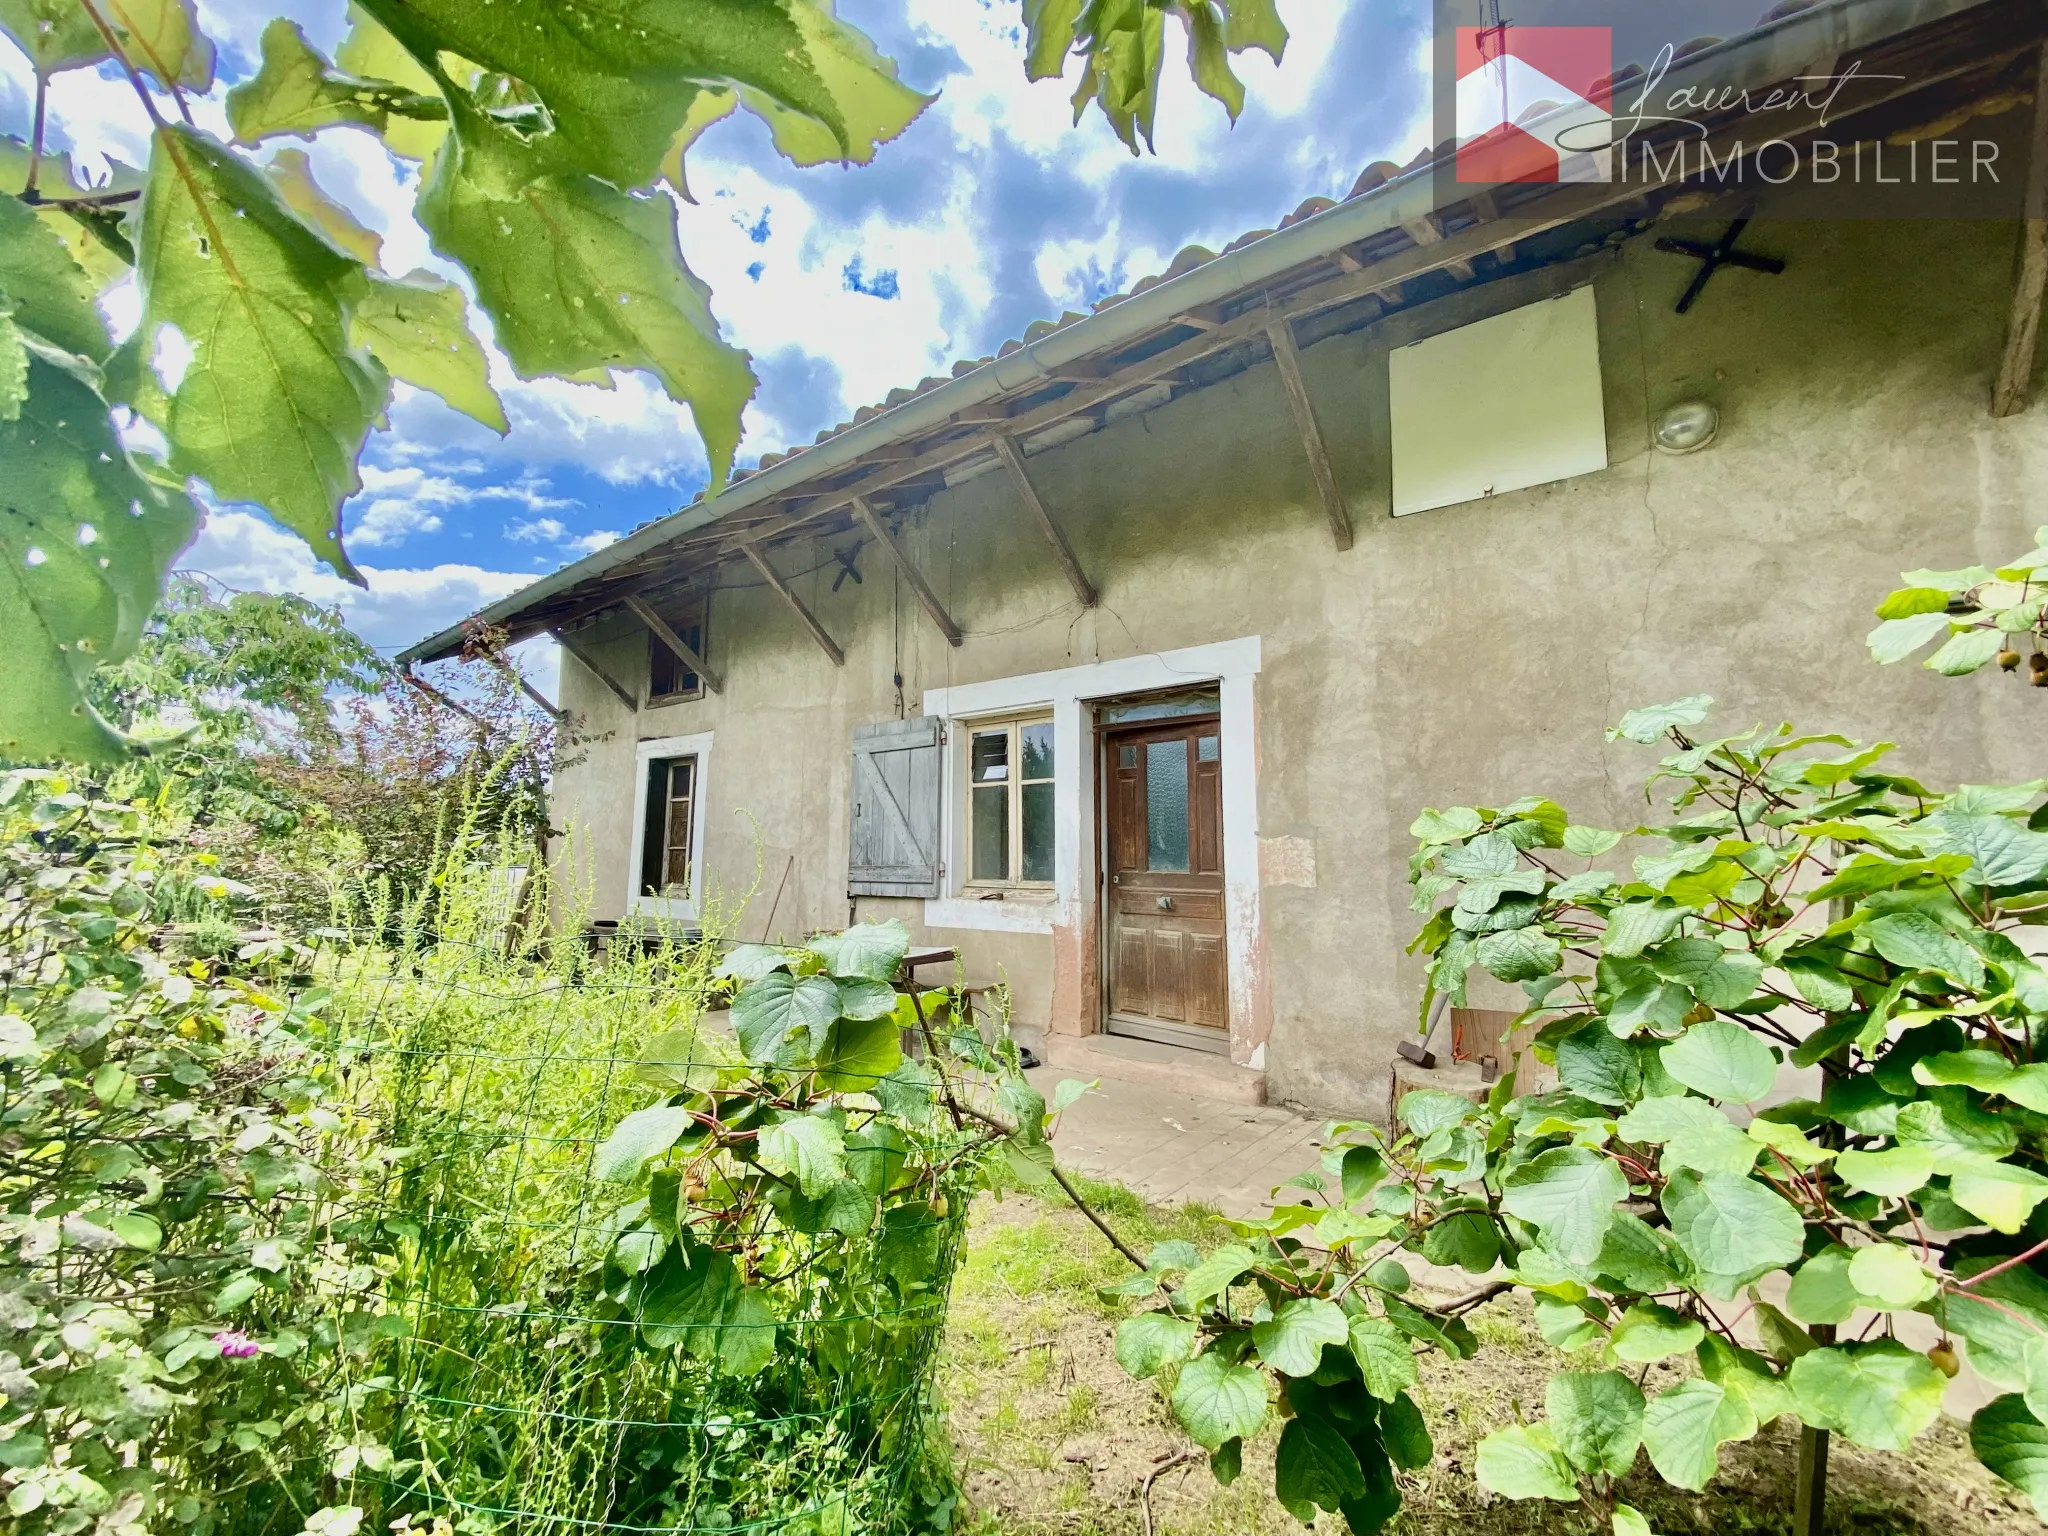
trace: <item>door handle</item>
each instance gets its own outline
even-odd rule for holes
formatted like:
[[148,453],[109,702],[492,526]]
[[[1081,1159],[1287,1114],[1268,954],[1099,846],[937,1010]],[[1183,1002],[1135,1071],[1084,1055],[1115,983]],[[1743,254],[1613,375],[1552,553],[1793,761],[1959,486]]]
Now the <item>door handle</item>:
[[1174,899],[1170,896],[1160,896],[1157,901],[1157,909],[1163,912],[1170,912],[1174,910]]

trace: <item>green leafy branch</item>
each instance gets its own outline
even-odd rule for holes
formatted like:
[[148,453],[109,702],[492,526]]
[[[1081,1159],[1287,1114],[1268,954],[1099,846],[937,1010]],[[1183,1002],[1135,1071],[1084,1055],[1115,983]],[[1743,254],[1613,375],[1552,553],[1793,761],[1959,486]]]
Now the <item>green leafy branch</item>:
[[1946,571],[1924,569],[1902,573],[1903,588],[1888,595],[1875,611],[1881,622],[1866,641],[1879,664],[1893,664],[1919,652],[1938,637],[1942,643],[1923,665],[1945,676],[1969,675],[1996,661],[2003,671],[2016,673],[2025,661],[2031,685],[2048,688],[2048,652],[2043,652],[2044,607],[2048,607],[2048,582],[2039,574],[2048,564],[2048,526],[2036,532],[2037,547],[1995,571],[1981,565]]

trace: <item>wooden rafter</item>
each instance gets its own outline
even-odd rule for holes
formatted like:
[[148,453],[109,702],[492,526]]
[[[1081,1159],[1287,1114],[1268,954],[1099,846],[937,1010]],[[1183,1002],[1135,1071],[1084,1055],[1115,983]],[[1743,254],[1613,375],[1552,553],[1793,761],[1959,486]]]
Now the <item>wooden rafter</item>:
[[1993,392],[1992,411],[1993,417],[2008,418],[2026,409],[2037,353],[2044,298],[2048,291],[2048,46],[2042,47],[2034,95],[2034,117],[2018,273],[2003,358]]
[[714,694],[722,693],[722,681],[698,652],[680,637],[653,608],[636,596],[627,596],[625,605],[671,653],[691,672],[698,676],[707,690]]
[[776,591],[791,608],[816,642],[835,666],[844,666],[846,655],[796,594],[773,568],[757,545],[748,543],[741,546],[741,551],[772,589]]
[[[867,468],[808,482],[802,489],[714,521],[647,556],[671,569],[678,558],[709,566],[845,513],[853,495],[870,495],[941,471],[991,449],[994,433],[1020,438],[1158,379],[1176,377],[1191,364],[1259,335],[1267,312],[1257,308],[1026,410],[1001,399],[963,410],[913,444],[908,458],[900,444],[867,456]],[[1620,209],[1642,206],[1676,179],[1668,175],[1620,183],[1541,190],[1541,196],[1480,194],[1471,202],[1475,220],[1448,234],[1439,222],[1436,241],[1388,250],[1369,239],[1316,259],[1275,283],[1276,308],[1292,321],[1373,294],[1393,304],[1407,301],[1414,280],[1436,271],[1465,272],[1478,256],[1503,252],[1564,226]],[[2000,55],[1928,60],[1862,105],[1868,110],[2036,50],[2038,35],[2015,39]],[[1818,107],[1776,125],[1779,138],[1797,139],[1819,127]],[[1717,158],[1732,148],[1740,133],[1730,127],[1705,141]],[[617,587],[593,605],[599,611],[619,603]],[[1161,332],[1190,323],[1182,318],[1161,327]],[[1132,337],[1123,346],[1138,346],[1144,338]],[[1284,284],[1309,279],[1291,292]]]
[[858,520],[888,554],[928,615],[950,645],[957,648],[962,644],[962,633],[919,570],[866,499],[857,495],[852,502],[852,509]]
[[638,712],[639,704],[636,696],[609,671],[589,648],[574,634],[561,628],[557,628],[549,632],[565,652],[572,656],[610,690],[629,712]]
[[1269,315],[1266,328],[1281,381],[1328,519],[1337,550],[1351,549],[1354,535],[1349,513],[1336,482],[1325,442],[1317,421],[1301,367],[1291,321],[1279,314]]
[[490,664],[500,670],[513,680],[521,692],[537,707],[559,722],[566,722],[569,718],[568,712],[546,698],[527,680],[517,667],[501,654],[492,654],[487,658]]
[[1084,607],[1094,607],[1099,601],[1099,593],[1082,570],[1063,532],[1044,505],[1026,471],[1021,452],[1014,439],[999,435],[992,441],[995,451],[1007,469],[1020,497],[1038,522],[1078,599]]

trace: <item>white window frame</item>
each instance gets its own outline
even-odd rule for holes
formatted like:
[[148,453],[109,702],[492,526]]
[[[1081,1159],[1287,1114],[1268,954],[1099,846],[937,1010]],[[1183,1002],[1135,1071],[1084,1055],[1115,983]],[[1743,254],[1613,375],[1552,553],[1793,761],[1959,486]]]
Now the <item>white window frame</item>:
[[[1015,715],[962,721],[958,728],[964,741],[957,755],[962,779],[957,791],[966,814],[962,842],[962,891],[972,897],[985,893],[1052,893],[1056,879],[1028,880],[1021,873],[1023,858],[1023,786],[1028,782],[1058,784],[1058,728],[1050,710],[1034,710]],[[1008,736],[1008,847],[1016,873],[1002,879],[976,878],[973,873],[973,825],[972,806],[973,738],[1003,730]],[[1048,779],[1026,781],[1023,776],[1022,730],[1039,724],[1054,728],[1054,774]]]
[[[703,889],[703,846],[713,733],[648,739],[638,743],[635,762],[633,827],[628,859],[626,909],[629,914],[669,921],[696,921]],[[689,895],[684,898],[641,895],[643,847],[648,814],[647,795],[648,770],[652,760],[694,758],[689,865]]]

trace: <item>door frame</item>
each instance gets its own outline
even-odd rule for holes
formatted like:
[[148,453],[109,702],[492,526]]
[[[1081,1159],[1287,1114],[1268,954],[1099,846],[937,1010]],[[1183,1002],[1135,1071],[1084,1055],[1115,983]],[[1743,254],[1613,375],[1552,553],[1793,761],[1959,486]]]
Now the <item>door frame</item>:
[[[1052,710],[1056,729],[1056,875],[1053,899],[1045,904],[962,900],[957,877],[966,834],[950,755],[943,826],[949,875],[946,896],[925,900],[922,916],[927,929],[1042,934],[1052,942],[1052,1002],[1048,1026],[1055,1033],[1077,1037],[1101,1031],[1099,858],[1090,829],[1097,777],[1096,702],[1214,683],[1221,699],[1227,962],[1230,993],[1230,1058],[1239,1065],[1262,1069],[1273,1022],[1260,889],[1255,691],[1262,668],[1262,641],[1253,636],[927,690],[922,710],[952,723],[1027,709]],[[949,729],[949,755],[958,750],[959,733]]]
[[[1094,813],[1095,909],[1097,976],[1097,1029],[1102,1033],[1226,1055],[1232,1054],[1233,1019],[1227,1015],[1224,1027],[1215,1028],[1112,1014],[1111,970],[1114,958],[1112,880],[1114,874],[1108,792],[1109,783],[1108,752],[1121,739],[1209,725],[1222,735],[1222,705],[1210,712],[1143,721],[1105,723],[1101,717],[1105,707],[1128,701],[1127,696],[1093,701]],[[1226,972],[1229,947],[1228,901],[1230,872],[1228,841],[1219,825],[1219,858],[1225,922]],[[1219,799],[1227,794],[1219,748]]]

